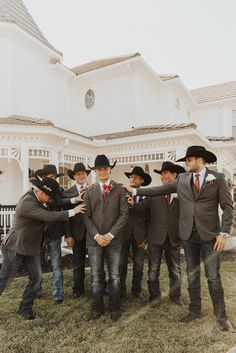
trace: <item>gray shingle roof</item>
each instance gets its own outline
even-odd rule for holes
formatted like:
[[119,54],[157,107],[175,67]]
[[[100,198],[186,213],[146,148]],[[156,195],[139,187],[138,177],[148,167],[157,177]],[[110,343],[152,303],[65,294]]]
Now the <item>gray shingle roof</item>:
[[200,88],[191,90],[190,92],[194,98],[197,102],[198,103],[205,103],[219,100],[223,100],[232,98],[236,98],[236,81],[229,81],[231,82],[227,82],[213,85]]
[[99,140],[100,139],[105,139],[109,140],[114,139],[127,137],[140,135],[156,133],[160,132],[177,130],[181,129],[192,128],[196,129],[198,127],[193,123],[184,123],[182,124],[176,124],[160,125],[156,125],[140,127],[125,131],[107,134],[92,136],[90,136],[90,138]]
[[52,46],[40,30],[27,9],[22,0],[0,0],[0,22],[4,22],[13,23],[17,25],[25,31],[40,41],[51,49],[55,51],[60,54],[62,54]]

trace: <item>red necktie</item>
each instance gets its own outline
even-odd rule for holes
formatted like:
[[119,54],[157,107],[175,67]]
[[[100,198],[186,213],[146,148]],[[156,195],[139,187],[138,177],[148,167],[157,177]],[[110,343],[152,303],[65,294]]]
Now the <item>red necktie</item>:
[[196,192],[198,193],[200,189],[200,182],[199,178],[200,174],[195,174],[195,176],[194,183]]
[[106,184],[101,185],[103,186],[102,194],[103,200],[104,202],[106,198]]
[[170,205],[171,195],[169,194],[168,193],[165,197],[167,205],[168,207]]

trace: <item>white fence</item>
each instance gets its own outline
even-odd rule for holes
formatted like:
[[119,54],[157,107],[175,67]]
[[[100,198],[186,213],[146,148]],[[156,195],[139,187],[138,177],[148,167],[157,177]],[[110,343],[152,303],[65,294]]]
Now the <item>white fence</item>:
[[7,233],[11,227],[12,226],[15,214],[15,207],[17,206],[12,205],[8,206],[2,205],[0,205],[0,238],[2,239]]

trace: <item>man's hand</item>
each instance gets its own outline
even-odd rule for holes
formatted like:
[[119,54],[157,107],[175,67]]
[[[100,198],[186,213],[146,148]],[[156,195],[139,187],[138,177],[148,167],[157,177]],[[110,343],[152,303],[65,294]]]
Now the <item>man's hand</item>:
[[105,247],[107,245],[107,241],[104,239],[104,235],[100,235],[100,234],[96,236],[95,240],[101,247]]
[[127,201],[128,203],[128,205],[131,209],[133,207],[134,203],[133,197],[128,194],[126,194]]
[[142,248],[145,249],[147,242],[145,239],[144,241],[138,244],[137,245],[138,248]]
[[79,195],[73,198],[73,203],[76,204],[84,201],[83,198],[85,190],[81,193],[80,191]]
[[105,246],[109,245],[113,239],[109,234],[105,234],[103,237],[106,244]]
[[133,188],[131,186],[123,185],[124,188],[129,195],[132,195],[133,193]]
[[74,241],[73,237],[69,236],[71,237],[67,237],[65,238],[66,240],[67,246],[72,248],[74,245]]
[[74,208],[75,214],[82,213],[82,214],[85,213],[86,209],[86,207],[84,203],[83,203],[79,205]]
[[224,247],[226,243],[227,239],[227,237],[226,239],[223,235],[220,235],[216,236],[216,241],[214,245],[214,250],[217,250],[215,251],[220,252],[222,250],[223,250]]

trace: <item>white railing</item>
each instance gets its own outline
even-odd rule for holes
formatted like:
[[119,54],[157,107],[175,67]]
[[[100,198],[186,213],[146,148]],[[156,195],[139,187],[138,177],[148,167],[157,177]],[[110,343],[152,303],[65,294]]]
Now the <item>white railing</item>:
[[5,236],[11,227],[12,226],[15,214],[15,207],[17,206],[11,205],[12,206],[4,205],[0,205],[0,240]]

